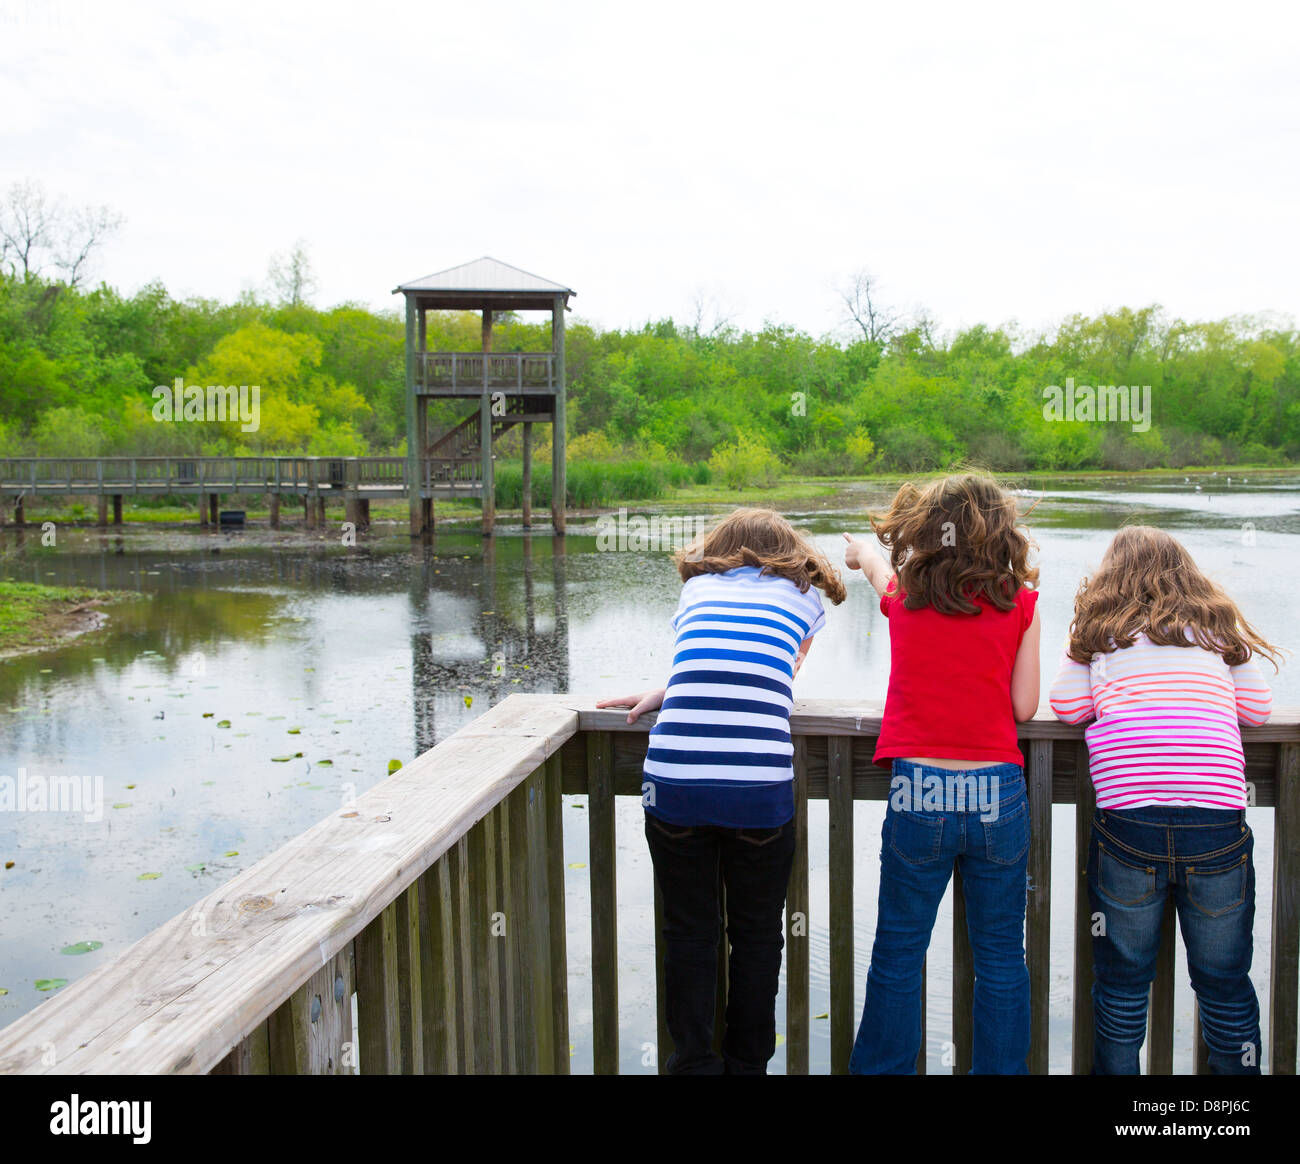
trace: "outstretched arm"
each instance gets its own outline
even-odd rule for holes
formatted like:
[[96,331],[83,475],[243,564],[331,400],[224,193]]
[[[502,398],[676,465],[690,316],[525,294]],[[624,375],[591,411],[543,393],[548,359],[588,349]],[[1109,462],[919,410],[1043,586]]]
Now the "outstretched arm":
[[845,565],[852,570],[861,569],[867,579],[879,595],[883,595],[892,575],[891,568],[866,539],[856,539],[846,532],[842,535],[847,543],[845,551]]

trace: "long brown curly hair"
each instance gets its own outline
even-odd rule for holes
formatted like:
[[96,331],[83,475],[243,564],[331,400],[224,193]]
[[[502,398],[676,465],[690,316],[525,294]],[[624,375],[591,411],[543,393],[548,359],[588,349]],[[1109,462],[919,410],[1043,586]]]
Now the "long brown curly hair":
[[1199,569],[1191,555],[1177,539],[1159,528],[1141,525],[1123,526],[1113,538],[1095,575],[1082,580],[1075,601],[1075,615],[1070,630],[1068,655],[1078,662],[1089,663],[1094,655],[1132,646],[1138,633],[1145,633],[1152,643],[1184,647],[1196,645],[1220,655],[1228,665],[1239,665],[1255,654],[1264,655],[1278,668],[1278,648],[1269,643],[1245,620],[1235,602]]
[[758,508],[738,508],[675,553],[675,561],[683,582],[696,575],[720,573],[742,566],[758,566],[762,573],[787,578],[805,593],[812,587],[820,589],[834,605],[844,602],[846,591],[839,572],[802,532],[795,530],[785,518],[771,510]]
[[1017,500],[986,473],[968,472],[939,478],[921,487],[907,482],[897,492],[888,510],[868,515],[879,541],[886,547],[908,610],[929,606],[943,614],[976,614],[981,610],[976,600],[983,597],[1001,612],[1012,610],[1020,589],[1036,585],[1039,571],[1028,563],[1029,550],[1035,545],[1021,527]]

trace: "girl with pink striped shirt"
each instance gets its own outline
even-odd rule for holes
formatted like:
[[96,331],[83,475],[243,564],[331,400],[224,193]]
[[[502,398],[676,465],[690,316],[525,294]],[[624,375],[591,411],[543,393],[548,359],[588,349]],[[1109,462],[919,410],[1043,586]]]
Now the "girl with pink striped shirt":
[[1271,713],[1271,692],[1253,657],[1264,654],[1277,668],[1277,650],[1248,624],[1233,601],[1200,571],[1185,548],[1172,536],[1149,526],[1131,526],[1118,531],[1095,574],[1079,587],[1069,640],[1050,694],[1057,719],[1075,724],[1091,721],[1085,732],[1097,805],[1089,846],[1088,883],[1094,922],[1094,1074],[1137,1074],[1166,898],[1174,897],[1213,1074],[1259,1074],[1260,1053],[1259,1005],[1250,977],[1255,896],[1252,834],[1245,820],[1247,797],[1239,723],[1263,724]]

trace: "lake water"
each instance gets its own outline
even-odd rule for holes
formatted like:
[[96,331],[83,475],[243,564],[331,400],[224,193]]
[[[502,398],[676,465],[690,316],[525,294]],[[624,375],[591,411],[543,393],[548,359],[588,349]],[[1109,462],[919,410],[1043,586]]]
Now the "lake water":
[[[662,685],[669,667],[679,582],[666,553],[597,553],[595,519],[573,520],[566,540],[501,524],[493,540],[447,525],[431,544],[413,545],[401,527],[381,525],[350,548],[332,534],[290,530],[204,535],[193,529],[60,530],[57,547],[43,547],[38,532],[0,534],[0,577],[145,591],[151,599],[114,608],[108,630],[90,640],[0,663],[0,778],[103,780],[103,819],[51,812],[1,813],[0,906],[0,1027],[53,995],[36,990],[36,980],[83,975],[385,776],[390,759],[407,761],[512,692],[571,692],[600,698]],[[1079,577],[1095,566],[1114,528],[1135,517],[1175,532],[1270,640],[1296,648],[1292,584],[1300,558],[1300,477],[1229,479],[1201,474],[1190,480],[1051,482],[1036,484],[1030,527],[1040,547],[1044,694],[1059,658]],[[648,1074],[656,1035],[650,866],[637,801],[621,797],[618,810],[621,1069]],[[799,697],[883,698],[888,672],[888,632],[868,585],[858,574],[813,649],[795,687]],[[1068,1072],[1073,926],[1073,807],[1058,806],[1055,815],[1050,1069]],[[573,1071],[591,1070],[590,943],[585,869],[568,870],[568,915]],[[856,805],[856,1007],[860,1008],[874,927],[882,802]],[[829,1010],[825,801],[810,805],[812,1015]],[[863,509],[886,501],[886,489],[865,485],[788,512],[840,561],[840,530],[866,531]],[[940,1073],[951,1028],[951,897],[935,925],[928,989],[928,1069]],[[1270,811],[1251,810],[1259,874],[1254,981],[1267,1008],[1272,845]],[[1180,945],[1176,1013],[1176,1069],[1190,1071],[1192,998]],[[588,858],[584,797],[569,797],[565,806],[565,860],[575,866]],[[1276,706],[1300,706],[1300,675],[1292,660],[1272,679]],[[813,1020],[812,1070],[829,1069],[828,1023]],[[104,943],[92,953],[64,954],[63,948],[86,940]],[[770,1070],[785,1069],[783,1041]]]

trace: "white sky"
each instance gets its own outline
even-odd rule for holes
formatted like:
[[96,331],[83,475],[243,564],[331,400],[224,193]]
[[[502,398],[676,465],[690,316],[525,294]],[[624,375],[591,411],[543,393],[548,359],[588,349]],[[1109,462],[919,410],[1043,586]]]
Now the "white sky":
[[821,334],[842,322],[834,287],[858,267],[872,270],[890,304],[926,307],[946,330],[977,322],[1043,327],[1070,313],[1157,302],[1190,319],[1271,310],[1299,316],[1300,12],[1294,3],[1061,3],[693,2],[368,0],[364,3],[0,1],[0,187],[30,177],[73,203],[109,203],[128,219],[92,273],[129,292],[156,276],[175,294],[228,298],[264,283],[269,255],[306,238],[319,280],[318,306],[349,299],[391,309],[395,284],[487,254],[575,288],[575,314],[604,326],[633,326],[668,314],[688,321],[697,295],[721,303],[742,327],[773,319]]

